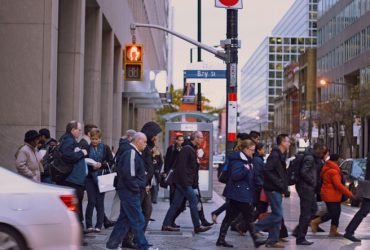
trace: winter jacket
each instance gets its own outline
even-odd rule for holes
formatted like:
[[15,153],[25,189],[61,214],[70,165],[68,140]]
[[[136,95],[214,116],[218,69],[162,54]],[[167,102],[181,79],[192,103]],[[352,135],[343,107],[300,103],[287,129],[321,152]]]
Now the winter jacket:
[[89,137],[90,136],[84,135],[83,136],[79,142],[78,144],[81,149],[83,149],[88,150],[90,146],[91,141]]
[[26,177],[35,181],[40,182],[40,176],[43,168],[41,162],[41,157],[38,153],[36,149],[29,144],[25,143],[22,147],[19,148],[15,155],[16,159],[15,164],[16,162],[16,166],[18,173]]
[[178,185],[184,187],[191,186],[195,188],[198,186],[198,176],[199,166],[197,158],[196,150],[196,146],[192,144],[191,145],[187,145],[183,147],[179,154],[177,162],[176,167],[174,178],[174,182]]
[[71,173],[65,180],[65,181],[82,186],[85,186],[85,181],[87,173],[87,166],[84,159],[84,155],[79,146],[79,145],[75,139],[70,133],[66,133],[61,137],[60,142],[60,151],[62,155],[62,159],[66,162],[74,165],[73,169]]
[[302,165],[301,165],[299,173],[299,180],[296,185],[296,188],[298,192],[315,192],[320,190],[317,190],[317,189],[320,182],[319,181],[320,175],[319,174],[321,170],[323,162],[322,161],[319,157],[315,156],[315,155],[312,149],[308,149],[304,156]]
[[164,167],[164,172],[167,173],[171,170],[169,169],[175,169],[175,165],[178,157],[181,150],[181,147],[177,147],[176,144],[175,144],[168,146],[167,151],[165,156]]
[[263,184],[263,188],[267,191],[275,191],[283,194],[288,191],[288,184],[286,168],[286,163],[285,156],[276,146],[272,151],[268,158],[265,166],[262,171],[264,183]]
[[252,164],[252,159],[248,158],[244,153],[240,152],[235,152],[230,155],[228,159],[229,163],[228,167],[230,167],[229,173],[230,175],[223,194],[226,198],[237,201],[247,203],[253,203],[254,191],[256,184],[256,177],[254,172],[254,168]]
[[153,157],[152,150],[154,146],[154,144],[152,140],[154,136],[158,135],[161,131],[160,127],[157,123],[153,122],[149,122],[145,124],[141,130],[141,132],[145,134],[147,138],[147,146],[142,153],[142,157],[145,163],[145,170],[147,174],[146,178],[147,182],[147,186],[150,186],[154,174]]
[[262,172],[265,165],[264,160],[264,158],[257,153],[258,154],[255,154],[252,160],[253,168],[254,166],[254,171],[256,178],[256,184],[258,187],[262,187],[263,185],[263,179]]
[[126,150],[120,158],[117,167],[118,180],[117,181],[117,190],[124,190],[122,191],[128,190],[135,193],[139,194],[143,190],[145,189],[146,185],[146,181],[145,164],[143,160],[141,155],[133,145],[130,145],[130,150]]
[[321,192],[321,199],[326,202],[341,202],[342,198],[342,194],[349,198],[353,196],[351,192],[342,184],[342,180],[341,171],[337,163],[329,160],[330,161],[327,161],[321,172],[322,183]]

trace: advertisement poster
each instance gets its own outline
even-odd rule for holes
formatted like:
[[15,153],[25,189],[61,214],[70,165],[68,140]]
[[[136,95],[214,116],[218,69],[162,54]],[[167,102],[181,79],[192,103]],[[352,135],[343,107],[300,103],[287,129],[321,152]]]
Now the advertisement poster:
[[[207,131],[202,131],[204,139],[204,140],[201,146],[197,149],[198,162],[200,166],[199,169],[202,170],[209,170],[209,166],[210,154],[209,149],[210,141],[209,132]],[[174,144],[176,139],[176,135],[180,133],[183,134],[185,139],[190,137],[192,131],[170,131],[169,136],[169,145],[170,145]]]

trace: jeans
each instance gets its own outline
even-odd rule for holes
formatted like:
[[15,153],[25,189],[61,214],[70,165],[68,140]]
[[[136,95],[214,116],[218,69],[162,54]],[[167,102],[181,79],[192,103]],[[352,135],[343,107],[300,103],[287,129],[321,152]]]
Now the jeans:
[[270,203],[271,209],[271,215],[266,218],[266,219],[258,221],[256,224],[256,230],[259,231],[265,230],[269,230],[269,235],[266,243],[269,244],[274,244],[278,242],[279,238],[279,233],[283,216],[282,199],[282,194],[275,191],[265,191],[267,197]]
[[197,206],[198,200],[193,188],[190,186],[183,187],[179,186],[176,186],[176,188],[173,200],[163,222],[163,226],[171,226],[175,218],[177,212],[181,206],[182,203],[185,197],[189,202],[189,204],[193,225],[195,228],[200,226],[200,222],[198,210]]
[[104,203],[105,193],[100,193],[97,185],[92,178],[86,178],[86,182],[85,185],[87,193],[88,199],[88,201],[86,209],[85,218],[86,228],[92,228],[92,220],[94,208],[96,208],[97,214],[97,219],[95,227],[101,229],[103,225],[105,212],[104,214]]
[[364,218],[369,214],[370,210],[370,199],[364,198],[363,197],[362,203],[360,208],[355,215],[345,230],[346,233],[352,235],[353,235],[356,230],[361,223]]
[[146,250],[150,247],[146,239],[144,231],[145,223],[144,216],[141,207],[141,197],[140,193],[135,193],[128,190],[117,190],[121,203],[121,208],[119,217],[115,225],[107,243],[106,244],[107,249],[116,249],[122,242],[124,238],[127,234],[130,227],[135,236],[136,242],[140,250]]
[[116,190],[114,197],[111,210],[110,219],[110,220],[115,222],[118,219],[120,211],[120,201],[119,196],[117,191]]
[[317,210],[317,205],[316,196],[314,191],[305,190],[303,191],[298,191],[298,192],[300,199],[300,214],[298,228],[297,233],[297,237],[296,241],[299,242],[305,240],[305,239],[310,222],[313,216],[316,214]]
[[341,202],[325,202],[327,207],[327,213],[326,213],[322,216],[321,217],[321,222],[325,222],[331,220],[331,225],[337,226],[338,228],[341,211]]

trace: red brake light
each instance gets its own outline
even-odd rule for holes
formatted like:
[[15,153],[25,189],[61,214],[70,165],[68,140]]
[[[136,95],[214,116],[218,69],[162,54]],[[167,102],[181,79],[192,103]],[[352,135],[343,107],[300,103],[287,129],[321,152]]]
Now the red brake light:
[[61,195],[60,198],[66,206],[70,211],[76,212],[78,211],[77,204],[78,203],[76,197],[73,195]]

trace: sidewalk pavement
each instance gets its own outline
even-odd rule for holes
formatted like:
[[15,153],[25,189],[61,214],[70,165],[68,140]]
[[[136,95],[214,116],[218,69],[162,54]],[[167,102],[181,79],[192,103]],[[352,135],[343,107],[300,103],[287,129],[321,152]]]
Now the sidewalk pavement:
[[[153,212],[152,217],[155,221],[151,222],[146,233],[147,238],[150,243],[162,250],[199,249],[210,250],[225,249],[215,245],[224,214],[220,215],[218,219],[218,224],[214,225],[210,231],[194,235],[189,209],[180,216],[176,222],[181,226],[181,232],[162,232],[161,228],[164,217],[169,207],[168,200],[159,198],[157,204],[153,204]],[[326,249],[324,250],[370,249],[370,238],[369,223],[364,223],[359,229],[357,235],[364,239],[361,243],[352,243],[345,239],[340,238],[338,239],[328,238],[327,233],[309,234],[307,239],[316,242],[311,246],[307,247],[303,246],[296,246],[294,237],[290,236],[288,243],[285,243],[285,249]],[[290,233],[297,223],[299,214],[299,206],[298,197],[293,190],[291,197],[283,200],[285,220]],[[112,230],[111,229],[103,229],[101,233],[97,234],[89,234],[86,239],[89,245],[80,249],[86,250],[105,249],[105,245]],[[229,231],[226,240],[230,243],[234,245],[234,249],[254,249],[253,244],[249,235],[240,237],[237,233]],[[213,200],[204,204],[206,219],[211,220],[211,212],[223,204],[224,199],[215,192],[213,192]],[[344,228],[355,212],[356,209],[343,207],[343,213],[341,217],[341,224],[340,229],[344,230]],[[106,204],[105,209],[109,217],[110,211],[114,193],[114,191],[106,194]],[[328,232],[329,226],[327,222],[323,227]],[[163,189],[159,195],[163,198]],[[263,245],[260,249],[266,249]],[[85,200],[84,205],[87,205]]]

